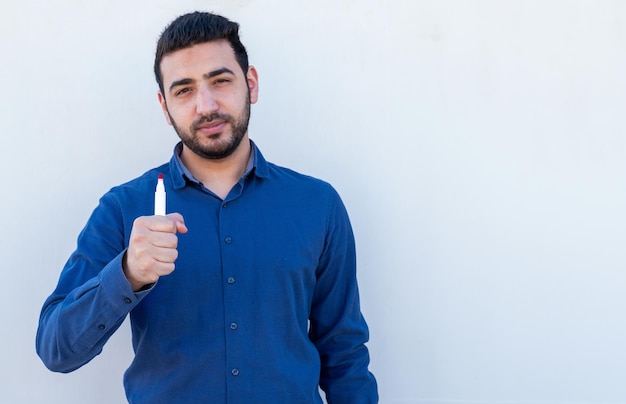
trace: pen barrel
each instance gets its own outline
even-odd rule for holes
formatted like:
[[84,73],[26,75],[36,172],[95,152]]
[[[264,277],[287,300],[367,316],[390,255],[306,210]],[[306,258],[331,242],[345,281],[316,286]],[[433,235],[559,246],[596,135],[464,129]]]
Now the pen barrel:
[[157,191],[156,193],[155,191],[154,208],[154,215],[158,215],[165,216],[166,214],[166,203],[165,192],[161,192]]

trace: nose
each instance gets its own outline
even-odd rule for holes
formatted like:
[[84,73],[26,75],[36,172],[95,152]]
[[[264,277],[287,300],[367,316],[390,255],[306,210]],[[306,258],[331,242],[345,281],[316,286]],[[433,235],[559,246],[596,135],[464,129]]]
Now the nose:
[[212,113],[217,111],[219,107],[216,99],[212,93],[207,87],[201,86],[198,90],[196,98],[196,103],[197,113],[200,115],[209,115]]

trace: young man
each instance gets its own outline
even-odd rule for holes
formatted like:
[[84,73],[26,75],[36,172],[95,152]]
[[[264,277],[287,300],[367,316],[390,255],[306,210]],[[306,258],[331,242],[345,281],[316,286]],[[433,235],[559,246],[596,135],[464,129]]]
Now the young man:
[[[250,107],[258,99],[258,73],[248,62],[246,52],[238,37],[238,24],[210,13],[193,13],[179,17],[166,28],[157,45],[155,72],[160,91],[158,97],[167,121],[182,139],[169,162],[105,193],[79,237],[77,247],[62,272],[56,289],[43,305],[37,337],[37,353],[52,371],[71,372],[99,355],[104,345],[130,312],[135,357],[124,378],[127,399],[132,403],[321,403],[318,386],[324,390],[329,403],[375,403],[378,399],[376,380],[368,370],[368,330],[359,308],[353,235],[344,206],[334,189],[326,183],[268,163],[247,135]],[[164,178],[169,215],[153,215],[155,188],[160,173]]]

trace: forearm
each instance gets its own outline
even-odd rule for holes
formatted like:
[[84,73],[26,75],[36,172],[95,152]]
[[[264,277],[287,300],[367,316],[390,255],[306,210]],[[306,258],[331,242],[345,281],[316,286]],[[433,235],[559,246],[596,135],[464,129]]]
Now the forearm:
[[369,352],[365,344],[369,337],[368,328],[358,308],[358,299],[354,311],[345,315],[335,326],[321,334],[315,341],[321,360],[320,386],[325,392],[329,404],[352,404],[363,403],[372,404],[378,402],[377,384],[374,376],[369,372],[368,367],[370,361]]
[[310,337],[319,351],[321,363],[320,386],[325,392],[329,404],[369,404],[378,402],[377,382],[368,369],[370,355],[365,344],[369,338],[368,328],[360,310],[359,295],[356,276],[356,251],[350,224],[342,204],[337,202],[329,215],[326,248],[320,259],[317,275],[317,281],[311,311],[311,322]]
[[59,372],[70,372],[87,363],[102,351],[103,346],[122,323],[129,312],[138,302],[142,295],[133,293],[122,272],[120,260],[121,253],[93,278],[65,294],[55,292],[45,303],[41,312],[36,341],[37,352],[48,369]]

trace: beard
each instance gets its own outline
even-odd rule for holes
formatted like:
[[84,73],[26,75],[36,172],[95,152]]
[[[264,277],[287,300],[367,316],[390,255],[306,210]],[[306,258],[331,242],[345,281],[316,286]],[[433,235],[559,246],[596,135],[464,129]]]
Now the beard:
[[[189,130],[184,130],[177,125],[168,110],[168,114],[172,123],[174,129],[185,146],[186,146],[194,153],[204,158],[214,160],[222,159],[231,155],[239,146],[247,132],[250,116],[250,99],[248,94],[246,102],[238,117],[223,113],[214,113],[210,115],[204,115],[191,123]],[[209,123],[217,119],[223,121],[231,127],[229,132],[227,127],[224,132],[211,136],[211,141],[208,143],[203,143],[197,133],[200,126],[206,123]]]

